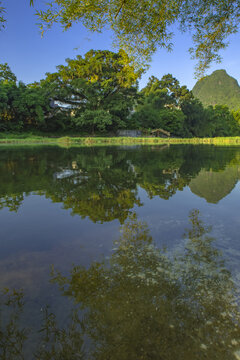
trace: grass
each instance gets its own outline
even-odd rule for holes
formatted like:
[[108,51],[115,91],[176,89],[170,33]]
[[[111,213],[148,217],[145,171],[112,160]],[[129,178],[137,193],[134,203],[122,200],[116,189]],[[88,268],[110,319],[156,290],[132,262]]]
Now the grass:
[[143,145],[174,144],[202,144],[225,145],[240,145],[240,137],[227,137],[205,138],[166,138],[144,137],[132,138],[134,137],[73,137],[69,136],[59,137],[53,137],[41,136],[30,134],[0,134],[0,144],[23,145],[55,145],[71,147],[71,146],[80,145],[88,146],[97,145],[132,145],[139,144]]

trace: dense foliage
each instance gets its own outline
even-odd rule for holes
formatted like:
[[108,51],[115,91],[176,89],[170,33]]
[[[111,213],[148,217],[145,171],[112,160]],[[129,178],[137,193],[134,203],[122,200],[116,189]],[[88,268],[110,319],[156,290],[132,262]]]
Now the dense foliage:
[[92,50],[87,53],[83,59],[80,55],[74,60],[67,59],[67,65],[61,65],[57,67],[57,72],[52,74],[47,73],[46,78],[39,83],[31,84],[27,86],[21,83],[17,83],[14,75],[6,64],[0,65],[0,126],[2,130],[22,130],[36,129],[49,131],[66,130],[85,131],[92,134],[95,130],[102,131],[110,131],[125,127],[129,115],[138,96],[137,91],[137,80],[140,73],[134,70],[129,58],[123,50],[116,53],[109,51],[96,51]]
[[50,93],[52,97],[56,102],[61,104],[61,110],[64,110],[67,116],[70,116],[72,125],[78,129],[93,133],[97,129],[98,131],[113,130],[126,127],[126,121],[137,97],[137,80],[140,74],[139,72],[135,71],[127,54],[123,50],[116,53],[110,51],[90,50],[84,57],[79,56],[75,59],[66,59],[67,65],[61,65],[57,67],[58,72],[51,74],[47,74],[46,79],[41,82],[41,87]]
[[7,64],[1,64],[0,67],[0,131],[13,130],[23,130],[35,128],[40,129],[44,129],[46,126],[47,118],[50,111],[50,104],[48,99],[42,88],[31,88],[21,82],[17,83],[16,76],[11,71],[11,70]]
[[240,135],[240,113],[238,109],[232,113],[226,105],[218,105],[205,107],[185,86],[180,86],[179,81],[170,74],[164,75],[161,80],[153,76],[149,80],[147,84],[142,90],[138,92],[138,80],[142,72],[135,69],[128,55],[122,50],[117,53],[100,50],[91,50],[83,56],[78,56],[74,59],[66,59],[66,65],[58,65],[56,73],[47,73],[45,79],[28,85],[18,81],[7,64],[0,64],[0,131],[38,131],[52,133],[57,133],[106,134],[115,134],[120,129],[141,129],[144,134],[160,135],[159,133],[176,137],[202,137],[235,136]]
[[225,105],[229,107],[229,109],[240,109],[240,88],[237,81],[232,77],[227,74],[225,70],[216,70],[210,75],[205,77],[197,82],[193,88],[193,92],[194,96],[200,100],[204,106],[214,105]]
[[184,137],[200,137],[231,136],[238,135],[240,131],[238,119],[238,112],[232,114],[229,109],[225,106],[218,105],[213,108],[212,106],[205,109],[200,101],[194,98],[193,93],[184,86],[180,86],[178,80],[173,78],[171,74],[167,74],[160,80],[154,77],[150,78],[148,83],[145,88],[141,90],[142,99],[142,103],[137,106],[131,121],[131,125],[136,127],[149,128],[153,129],[160,128],[169,131],[173,136]]

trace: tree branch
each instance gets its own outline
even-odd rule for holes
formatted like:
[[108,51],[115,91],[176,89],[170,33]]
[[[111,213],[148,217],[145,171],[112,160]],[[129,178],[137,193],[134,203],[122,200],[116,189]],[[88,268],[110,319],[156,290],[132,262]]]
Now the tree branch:
[[117,18],[120,12],[121,11],[126,0],[122,0],[121,4],[115,16],[115,20]]

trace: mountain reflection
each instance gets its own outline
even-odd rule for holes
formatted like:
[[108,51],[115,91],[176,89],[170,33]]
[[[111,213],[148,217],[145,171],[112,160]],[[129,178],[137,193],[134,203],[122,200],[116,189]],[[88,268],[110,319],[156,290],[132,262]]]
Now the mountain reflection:
[[240,175],[240,166],[231,165],[227,165],[225,169],[218,172],[213,171],[212,169],[207,171],[205,169],[201,170],[197,177],[191,180],[189,186],[192,192],[198,196],[206,199],[210,203],[217,203],[231,192],[235,187],[239,179]]
[[[203,224],[196,209],[189,216],[191,227],[186,231],[184,248],[173,256],[156,247],[146,224],[138,220],[135,215],[131,215],[122,227],[122,235],[115,245],[112,255],[109,260],[94,263],[88,268],[74,265],[68,277],[54,271],[52,281],[58,284],[63,295],[72,298],[77,306],[69,326],[57,328],[55,316],[46,310],[45,322],[41,329],[43,336],[33,358],[38,359],[88,359],[101,360],[178,359],[216,359],[233,360],[239,359],[240,341],[240,314],[237,302],[237,293],[229,272],[226,268],[221,253],[213,246],[214,239],[209,234],[210,229]],[[12,349],[8,342],[13,338],[8,336],[9,326],[0,332],[2,341],[0,353],[3,359],[19,359],[12,356]],[[16,324],[18,319],[15,317],[12,337],[15,333],[14,340],[16,344],[24,340],[21,336],[24,330],[19,330]],[[22,303],[15,293],[15,301],[8,303],[21,311]],[[16,348],[21,353],[21,346]]]
[[73,148],[69,149],[49,148],[12,149],[8,148],[0,151],[0,209],[7,208],[11,211],[17,212],[25,197],[32,193],[45,196],[55,202],[63,203],[63,209],[71,209],[73,215],[77,214],[83,218],[87,217],[94,222],[105,222],[117,219],[123,224],[134,207],[143,205],[139,196],[139,187],[145,190],[149,198],[157,196],[163,199],[168,199],[188,186],[195,195],[205,198],[208,202],[216,203],[232,191],[240,177],[240,151],[238,147],[187,146],[165,146],[128,148],[112,147]]

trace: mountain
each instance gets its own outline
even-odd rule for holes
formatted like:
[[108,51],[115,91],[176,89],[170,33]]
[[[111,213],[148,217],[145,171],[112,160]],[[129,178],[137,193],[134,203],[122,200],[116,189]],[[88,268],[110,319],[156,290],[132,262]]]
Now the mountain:
[[213,105],[227,105],[231,109],[240,109],[240,87],[238,84],[237,80],[227,74],[226,70],[215,70],[212,74],[201,79],[196,83],[192,90],[193,94],[197,98],[202,102],[204,106]]

